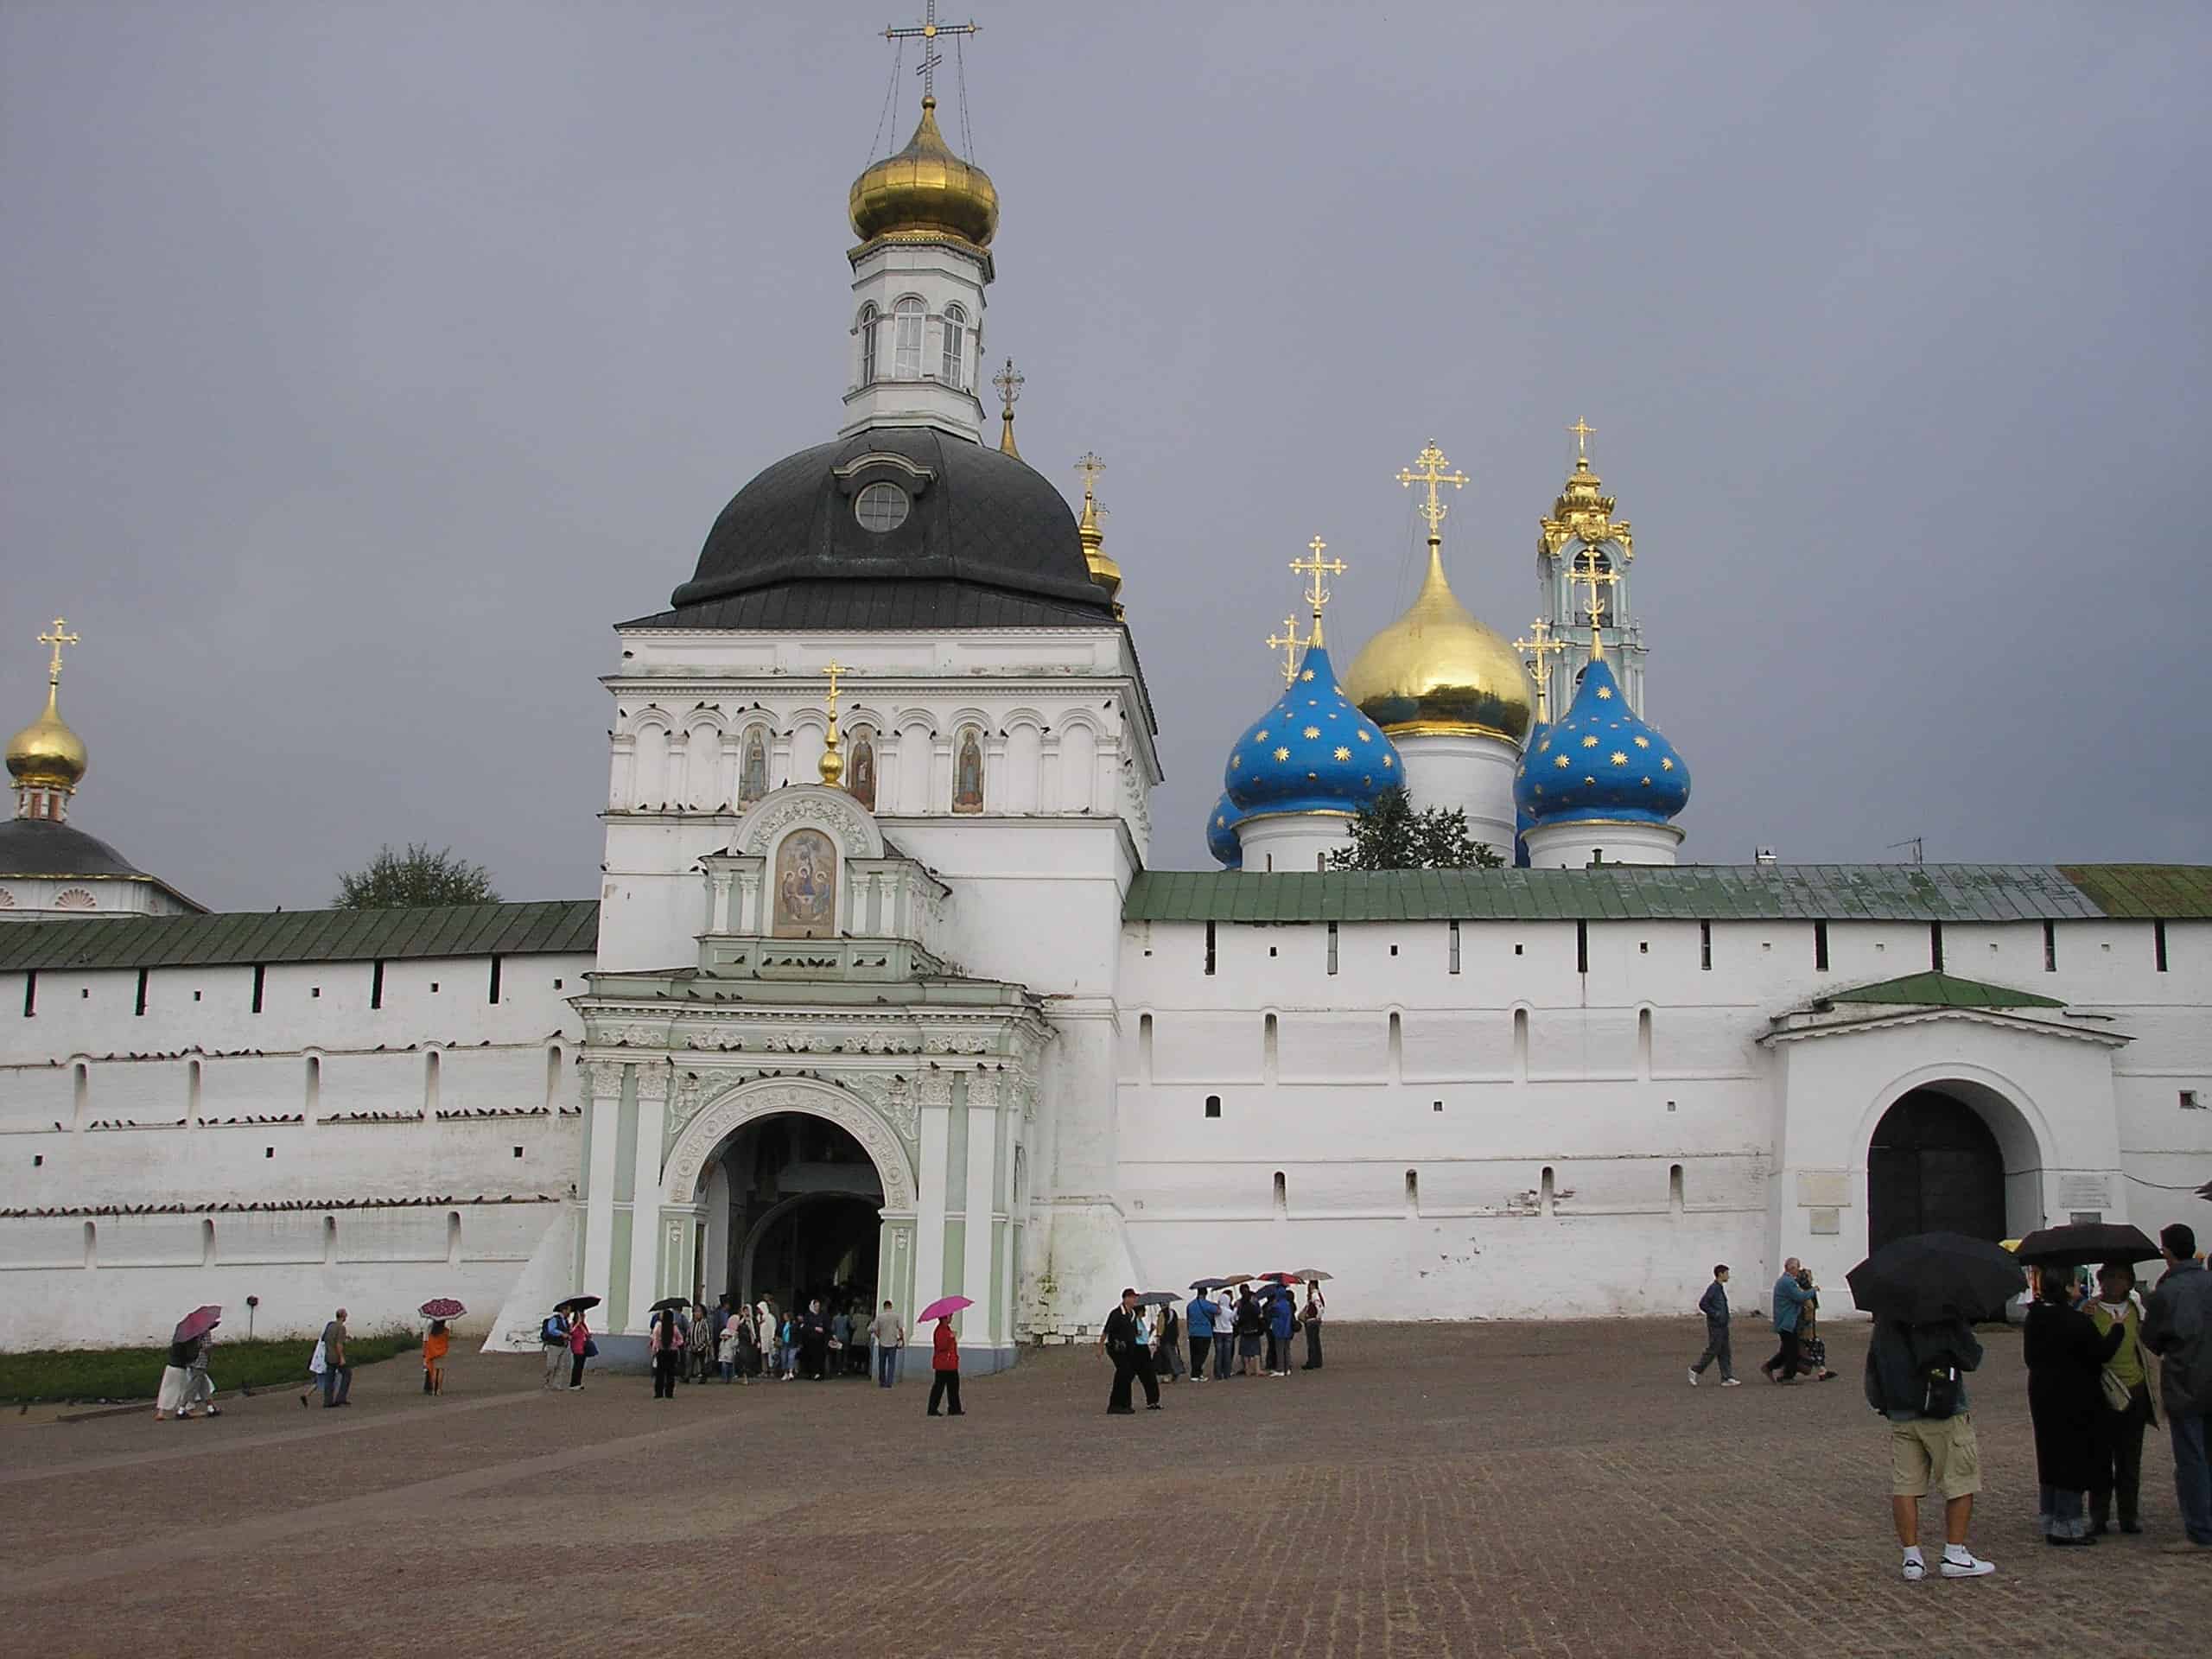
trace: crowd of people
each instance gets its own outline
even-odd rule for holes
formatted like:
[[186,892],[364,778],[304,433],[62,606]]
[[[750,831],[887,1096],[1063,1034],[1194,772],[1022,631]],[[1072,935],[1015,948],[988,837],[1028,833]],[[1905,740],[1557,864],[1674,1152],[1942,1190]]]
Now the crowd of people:
[[[1302,1309],[1292,1283],[1276,1281],[1198,1282],[1186,1306],[1179,1311],[1176,1300],[1144,1297],[1127,1287],[1102,1328],[1097,1347],[1116,1367],[1108,1406],[1109,1414],[1134,1414],[1133,1387],[1141,1384],[1148,1409],[1160,1409],[1160,1385],[1186,1377],[1194,1383],[1213,1381],[1244,1376],[1287,1377],[1291,1374],[1294,1338],[1305,1336],[1305,1371],[1323,1368],[1322,1329],[1326,1304],[1318,1280],[1306,1282]],[[1188,1339],[1188,1367],[1182,1356]]]
[[[652,1310],[646,1342],[658,1398],[673,1398],[678,1385],[710,1382],[747,1385],[755,1381],[822,1381],[842,1377],[874,1377],[885,1389],[896,1383],[907,1332],[890,1300],[873,1313],[867,1300],[836,1296],[810,1298],[804,1309],[782,1309],[772,1295],[737,1306],[726,1294],[711,1305],[671,1299]],[[565,1302],[544,1318],[540,1342],[546,1356],[543,1387],[582,1391],[586,1359],[597,1352],[588,1327],[588,1310]]]

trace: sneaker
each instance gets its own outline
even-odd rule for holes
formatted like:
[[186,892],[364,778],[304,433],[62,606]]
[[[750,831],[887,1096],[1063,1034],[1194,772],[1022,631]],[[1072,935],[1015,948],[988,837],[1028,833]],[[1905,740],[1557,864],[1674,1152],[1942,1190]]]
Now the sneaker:
[[1722,1380],[1721,1386],[1725,1388],[1733,1388],[1742,1386],[1741,1380],[1734,1377],[1728,1377]]
[[1905,1582],[1915,1583],[1923,1580],[1925,1576],[1925,1567],[1923,1561],[1914,1560],[1907,1560],[1903,1562],[1902,1572]]
[[1953,1579],[1987,1575],[1996,1571],[1993,1562],[1973,1556],[1970,1552],[1964,1561],[1955,1560],[1947,1554],[1941,1564],[1941,1573],[1943,1578]]
[[1695,1389],[1699,1384],[1699,1378],[1695,1369],[1689,1369],[1687,1373],[1689,1385]]

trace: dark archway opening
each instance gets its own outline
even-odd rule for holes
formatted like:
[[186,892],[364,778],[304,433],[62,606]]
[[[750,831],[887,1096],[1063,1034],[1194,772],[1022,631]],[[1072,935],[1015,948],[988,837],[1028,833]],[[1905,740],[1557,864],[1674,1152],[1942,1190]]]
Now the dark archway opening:
[[829,1120],[792,1112],[753,1120],[732,1135],[720,1154],[721,1179],[708,1183],[709,1196],[727,1192],[727,1225],[717,1235],[726,1242],[725,1283],[747,1301],[772,1297],[780,1309],[803,1308],[810,1299],[821,1296],[826,1306],[874,1306],[883,1191],[879,1172],[857,1138]]
[[1927,1231],[1950,1231],[1994,1241],[2005,1237],[2007,1215],[2005,1160],[1997,1138],[1987,1122],[1972,1106],[1936,1090],[1918,1089],[1904,1095],[1884,1116],[1872,1135],[1868,1151],[1868,1247],[1870,1251],[1897,1238]]

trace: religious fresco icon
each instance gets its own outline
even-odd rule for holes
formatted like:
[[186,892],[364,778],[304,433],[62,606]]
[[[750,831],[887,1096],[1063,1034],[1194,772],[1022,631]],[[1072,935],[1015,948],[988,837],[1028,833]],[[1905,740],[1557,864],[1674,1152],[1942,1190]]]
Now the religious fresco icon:
[[855,729],[851,737],[850,760],[847,772],[847,790],[863,808],[873,811],[876,805],[876,763],[874,733],[863,726]]
[[983,762],[979,733],[973,727],[963,729],[957,751],[952,810],[957,813],[981,813],[983,806]]
[[741,804],[752,804],[764,798],[767,792],[767,763],[765,741],[760,728],[755,727],[747,734],[742,756],[739,800]]
[[802,828],[788,835],[779,845],[775,858],[773,932],[779,938],[815,938],[830,937],[835,932],[837,854],[836,844],[820,830]]

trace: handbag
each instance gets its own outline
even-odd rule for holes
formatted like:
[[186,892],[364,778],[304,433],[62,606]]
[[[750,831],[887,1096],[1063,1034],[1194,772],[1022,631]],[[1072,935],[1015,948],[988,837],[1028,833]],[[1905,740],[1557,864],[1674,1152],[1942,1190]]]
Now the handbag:
[[2133,1390],[2108,1367],[2101,1370],[2101,1382],[2105,1405],[2114,1412],[2124,1413],[2129,1410],[2133,1402]]
[[594,1338],[588,1338],[582,1351],[583,1358],[590,1358],[597,1357],[599,1351]]

